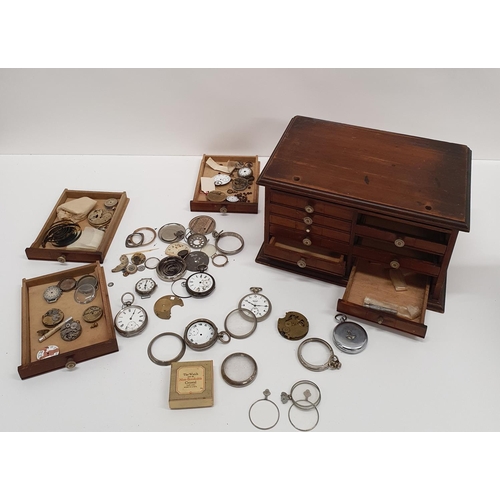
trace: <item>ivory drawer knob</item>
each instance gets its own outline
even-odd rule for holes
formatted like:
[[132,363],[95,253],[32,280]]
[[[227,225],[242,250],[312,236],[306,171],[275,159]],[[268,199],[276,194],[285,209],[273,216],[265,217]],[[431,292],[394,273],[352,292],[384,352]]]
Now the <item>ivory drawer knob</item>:
[[309,246],[313,243],[312,242],[309,238],[304,238],[302,241],[304,245]]
[[403,239],[399,238],[395,240],[394,243],[396,247],[401,248],[405,246],[405,243]]
[[314,212],[314,208],[310,205],[306,205],[304,209],[307,213],[312,214]]
[[66,263],[66,257],[63,255],[62,255],[57,258],[57,261],[63,264]]
[[221,211],[219,212],[223,214],[227,213],[227,208],[226,206],[222,206],[219,211]]
[[76,362],[71,358],[69,358],[66,363],[65,366],[66,368],[70,370],[76,367]]
[[313,221],[312,218],[308,217],[305,217],[303,220],[306,225],[312,225]]
[[305,259],[301,258],[297,263],[298,267],[303,268],[307,267],[306,266],[306,263]]
[[384,318],[381,316],[380,315],[377,319],[377,323],[380,325],[382,325],[383,324]]
[[392,260],[390,263],[390,267],[394,269],[399,269],[400,265],[400,263],[396,260]]

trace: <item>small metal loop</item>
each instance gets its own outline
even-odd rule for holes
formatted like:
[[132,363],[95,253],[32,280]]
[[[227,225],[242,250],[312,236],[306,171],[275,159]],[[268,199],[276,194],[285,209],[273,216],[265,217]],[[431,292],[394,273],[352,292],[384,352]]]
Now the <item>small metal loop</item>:
[[335,316],[335,320],[340,323],[347,321],[347,316],[343,314],[338,314]]
[[[280,412],[278,406],[272,401],[267,398],[271,393],[267,388],[263,393],[264,397],[254,402],[251,406],[248,413],[249,419],[253,426],[260,430],[267,430],[271,429],[276,426],[279,421],[280,417]],[[272,404],[275,408],[277,412],[277,419],[272,425],[265,427],[260,426],[255,423],[252,419],[252,410],[259,402],[267,402]]]
[[[212,262],[212,264],[216,267],[224,267],[228,262],[228,256],[220,253],[216,253],[211,256]],[[217,264],[216,259],[218,259],[221,258],[226,259],[222,262],[224,263],[218,263]]]
[[[297,404],[290,406],[288,413],[288,418],[291,425],[296,429],[303,432],[307,432],[312,430],[316,427],[319,422],[319,412],[317,407],[314,403],[310,402],[307,395],[304,400],[297,401],[297,403],[301,403],[301,405]],[[311,427],[307,428],[302,428],[298,426],[292,421],[291,414],[294,408],[298,408],[299,409],[308,411],[314,409],[316,413],[316,418],[317,416],[315,423]],[[307,403],[310,407],[305,408],[303,403]]]
[[261,287],[250,287],[250,291],[251,291],[256,294],[259,293],[263,290]]
[[230,342],[231,338],[231,337],[228,333],[224,331],[220,331],[217,335],[219,341],[223,344],[227,344]]
[[[147,349],[148,356],[152,362],[158,365],[163,366],[168,366],[172,363],[181,359],[184,354],[186,349],[186,345],[184,339],[176,333],[170,332],[166,332],[158,335],[152,339],[148,346],[148,351]],[[152,347],[155,342],[160,338],[165,336],[172,336],[179,339],[182,345],[179,353],[173,359],[163,361],[156,358],[152,353]]]
[[[129,248],[134,248],[139,247],[143,245],[144,238],[144,234],[142,233],[135,233],[135,232],[130,234],[126,237],[125,246]],[[140,236],[139,241],[138,243],[134,242],[134,237],[136,236]]]
[[149,227],[141,227],[135,230],[134,229],[134,234],[142,234],[144,241],[144,234],[140,232],[143,231],[148,231],[152,233],[153,237],[150,241],[146,242],[143,241],[140,246],[146,246],[151,243],[156,239],[157,235],[156,231],[153,228]]
[[[322,339],[318,338],[310,338],[303,341],[299,346],[297,353],[298,358],[300,363],[306,368],[310,371],[319,372],[329,369],[340,369],[341,364],[329,343]],[[320,365],[315,365],[308,362],[303,358],[302,353],[303,347],[307,344],[312,342],[319,343],[325,346],[328,350],[330,354],[329,358],[324,364]]]
[[[282,394],[282,403],[285,404],[290,400],[292,404],[302,410],[307,410],[311,409],[310,406],[305,406],[300,404],[302,400],[298,401],[294,399],[293,394],[294,390],[298,387],[302,385],[309,385],[313,387],[317,390],[318,394],[317,400],[311,403],[314,407],[318,406],[321,400],[321,392],[318,386],[314,382],[307,380],[302,380],[295,383],[292,387],[288,396],[284,391]],[[287,399],[284,399],[286,395]]]
[[161,260],[157,257],[153,257],[155,256],[147,258],[144,264],[147,269],[156,269],[157,266],[160,261]]
[[[135,301],[135,297],[133,293],[129,292],[125,292],[121,297],[121,301],[123,305],[123,306],[127,307],[131,305]],[[132,299],[131,301],[126,301],[125,302],[124,297],[128,295],[129,295],[133,298]]]
[[[215,246],[218,252],[227,255],[233,255],[239,253],[243,249],[244,245],[244,240],[242,236],[237,233],[233,232],[221,232],[217,233],[215,230],[213,233],[215,240]],[[239,240],[241,244],[239,247],[234,250],[226,250],[222,249],[219,245],[220,240],[225,237],[233,237]]]

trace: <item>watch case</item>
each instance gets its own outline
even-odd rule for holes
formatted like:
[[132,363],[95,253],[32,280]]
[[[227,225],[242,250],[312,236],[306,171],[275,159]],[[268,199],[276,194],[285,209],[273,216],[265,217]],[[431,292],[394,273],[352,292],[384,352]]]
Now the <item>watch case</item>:
[[[112,192],[82,191],[65,189],[51,212],[35,241],[25,251],[27,258],[31,260],[51,260],[63,262],[83,262],[92,263],[96,261],[103,262],[115,234],[128,204],[129,200],[125,192]],[[105,201],[110,198],[118,199],[118,203],[114,209],[112,218],[105,230],[102,240],[99,246],[95,251],[87,250],[75,250],[64,247],[55,247],[51,243],[47,243],[45,248],[42,247],[43,237],[52,224],[57,221],[57,208],[62,204],[83,197],[88,197],[97,201],[97,203],[94,209],[103,209]],[[82,230],[86,227],[92,227],[86,219],[78,222]]]
[[[21,355],[21,364],[18,368],[19,376],[24,379],[66,367],[70,367],[93,358],[118,351],[118,347],[109,300],[104,271],[99,262],[29,279],[24,278],[22,282]],[[64,292],[55,304],[47,304],[43,297],[44,290],[51,285],[56,285],[62,280],[68,278],[78,279],[91,273],[97,277],[98,283],[95,299],[89,304],[79,304],[74,299],[74,291]],[[64,341],[58,332],[42,342],[37,341],[40,335],[37,331],[45,328],[41,319],[44,313],[53,306],[63,310],[66,320],[70,317],[81,322],[82,330],[80,337],[73,341]],[[91,304],[103,308],[103,314],[95,327],[83,320],[82,314]],[[37,359],[37,353],[44,348],[56,344],[59,348],[59,354],[54,356],[41,359]]]
[[[260,172],[260,163],[257,156],[241,156],[233,155],[229,156],[204,154],[201,161],[199,172],[194,191],[193,198],[190,203],[190,210],[194,212],[198,211],[205,212],[238,213],[258,213],[258,203],[259,187],[256,182]],[[241,192],[245,193],[252,192],[247,196],[248,202],[211,201],[207,199],[207,195],[201,190],[201,177],[214,177],[218,172],[210,167],[206,163],[209,158],[222,165],[229,161],[248,162],[252,162],[253,178],[254,176],[253,184]],[[224,192],[229,196],[228,190],[232,189],[232,182],[223,186],[216,186],[215,190]],[[232,179],[237,175],[237,168],[233,172]],[[239,194],[238,190],[231,194]]]

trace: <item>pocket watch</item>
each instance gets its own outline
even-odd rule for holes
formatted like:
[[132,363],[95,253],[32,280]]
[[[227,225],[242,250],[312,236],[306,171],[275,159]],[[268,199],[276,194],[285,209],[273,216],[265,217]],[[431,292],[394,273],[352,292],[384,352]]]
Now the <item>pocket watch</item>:
[[142,278],[137,282],[135,286],[135,290],[140,297],[144,299],[145,298],[149,298],[156,288],[158,284],[151,278]]
[[215,186],[222,186],[230,183],[231,182],[231,178],[229,175],[225,174],[218,174],[213,177],[213,181]]
[[206,266],[199,266],[200,272],[193,274],[187,278],[185,285],[186,290],[191,296],[196,297],[206,297],[214,291],[215,287],[215,280],[210,274],[206,273]]
[[213,346],[217,340],[224,344],[229,342],[231,338],[226,332],[219,332],[215,324],[209,320],[204,318],[200,318],[189,323],[185,329],[184,336],[184,340],[187,346],[196,351],[200,351],[205,350]]
[[[146,311],[141,307],[137,305],[132,305],[135,298],[133,294],[129,292],[127,292],[121,296],[121,301],[123,305],[121,310],[116,315],[114,321],[115,328],[119,334],[125,337],[132,337],[142,332],[145,328],[148,322],[148,317]],[[126,296],[130,296],[132,300],[125,300]]]
[[265,296],[261,294],[262,288],[258,287],[251,287],[250,289],[252,293],[245,296],[240,300],[238,308],[249,309],[256,317],[257,321],[261,321],[267,318],[271,311],[271,303],[269,299]]
[[362,326],[356,323],[348,321],[346,316],[342,314],[338,314],[334,317],[339,324],[334,328],[333,335],[333,341],[336,347],[343,352],[350,354],[356,354],[362,352],[366,347],[368,340],[367,332]]

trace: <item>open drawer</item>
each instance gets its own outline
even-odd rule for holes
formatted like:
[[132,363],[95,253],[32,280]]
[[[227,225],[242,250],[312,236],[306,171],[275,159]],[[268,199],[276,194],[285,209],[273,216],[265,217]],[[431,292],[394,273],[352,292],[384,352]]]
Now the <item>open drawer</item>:
[[427,327],[424,322],[429,292],[429,280],[427,276],[410,271],[401,270],[407,289],[397,291],[390,274],[391,268],[383,264],[359,260],[352,269],[347,287],[342,299],[339,299],[337,306],[338,311],[424,338],[426,333]]

